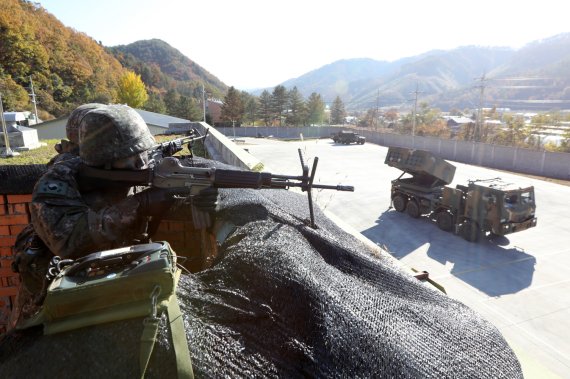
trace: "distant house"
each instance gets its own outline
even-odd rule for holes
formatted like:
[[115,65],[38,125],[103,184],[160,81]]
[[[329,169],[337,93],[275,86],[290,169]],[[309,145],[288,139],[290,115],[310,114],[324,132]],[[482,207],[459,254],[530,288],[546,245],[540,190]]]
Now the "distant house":
[[462,127],[469,124],[474,125],[475,121],[470,118],[462,116],[447,116],[447,125],[450,130],[455,133],[460,131]]
[[[135,109],[141,116],[149,128],[150,132],[154,135],[168,133],[169,125],[177,123],[190,123],[190,121],[185,119],[175,117],[138,109]],[[67,122],[68,116],[64,116],[53,120],[46,121],[40,124],[32,126],[37,130],[39,140],[54,139],[62,139],[66,138],[65,126]]]
[[206,101],[206,113],[209,115],[210,119],[209,121],[215,126],[221,122],[221,112],[223,104],[223,101],[218,99],[211,98]]
[[28,111],[22,112],[4,112],[3,114],[8,130],[12,129],[17,130],[21,126],[25,127],[36,124],[36,120],[34,114]]

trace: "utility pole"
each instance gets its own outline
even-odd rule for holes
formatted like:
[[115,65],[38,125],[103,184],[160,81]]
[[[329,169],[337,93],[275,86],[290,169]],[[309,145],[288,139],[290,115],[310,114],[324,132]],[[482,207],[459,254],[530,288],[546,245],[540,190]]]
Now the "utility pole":
[[479,142],[481,137],[481,133],[483,125],[482,122],[483,110],[482,112],[484,93],[485,87],[485,83],[487,80],[484,72],[481,77],[475,79],[480,81],[480,85],[478,86],[480,89],[479,107],[478,110],[477,120],[473,137],[474,141]]
[[203,120],[205,124],[206,122],[206,102],[205,89],[203,83],[202,86],[202,93],[203,111]]
[[376,111],[374,117],[374,122],[375,130],[377,130],[378,123],[379,109],[379,94],[380,90],[378,89],[376,105]]
[[34,113],[36,125],[39,121],[36,102],[36,96],[34,90],[32,78],[31,74],[30,77],[30,84],[31,94],[28,95],[31,97],[34,108]]
[[424,93],[422,91],[418,91],[418,83],[416,83],[416,90],[413,92],[410,93],[415,95],[414,101],[413,116],[412,135],[413,136],[415,136],[416,121],[417,107],[418,94],[420,93]]
[[19,153],[16,153],[12,151],[10,147],[9,138],[5,121],[4,114],[2,98],[1,92],[0,94],[0,116],[1,120],[0,120],[4,137],[5,146],[5,150],[0,156],[3,157],[12,157],[15,155],[19,155]]

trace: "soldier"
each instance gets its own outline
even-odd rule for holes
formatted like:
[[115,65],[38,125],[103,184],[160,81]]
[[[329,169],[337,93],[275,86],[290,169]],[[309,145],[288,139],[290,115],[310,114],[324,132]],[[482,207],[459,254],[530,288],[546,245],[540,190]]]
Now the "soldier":
[[[151,188],[136,192],[137,188],[124,185],[104,186],[94,186],[81,180],[80,171],[83,165],[109,170],[142,170],[148,168],[148,149],[157,144],[143,119],[134,109],[124,105],[109,105],[95,108],[85,113],[79,125],[80,157],[61,161],[51,166],[35,185],[30,210],[34,230],[50,252],[65,259],[76,259],[97,251],[148,242],[149,221],[160,217],[173,203],[175,194],[163,189]],[[29,290],[36,295],[32,300],[36,307],[20,304],[12,324],[31,315],[43,300],[44,285],[39,291],[37,279]],[[209,195],[197,202],[197,206],[209,210],[215,207],[218,197]],[[22,250],[25,258],[20,265],[20,273],[30,267],[39,267],[30,257],[29,250]],[[39,273],[45,275],[48,266],[42,263]],[[45,264],[45,258],[40,254],[40,260]]]

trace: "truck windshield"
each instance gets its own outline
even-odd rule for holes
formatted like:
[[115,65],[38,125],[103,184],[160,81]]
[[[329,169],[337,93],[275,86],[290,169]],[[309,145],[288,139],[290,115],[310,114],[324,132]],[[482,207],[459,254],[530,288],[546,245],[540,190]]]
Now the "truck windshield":
[[514,193],[507,193],[505,196],[505,203],[508,204],[512,205],[520,203],[521,204],[528,204],[533,202],[534,201],[532,192],[526,191],[528,192]]
[[534,201],[532,192],[523,192],[525,193],[521,193],[521,202],[524,204],[532,203]]

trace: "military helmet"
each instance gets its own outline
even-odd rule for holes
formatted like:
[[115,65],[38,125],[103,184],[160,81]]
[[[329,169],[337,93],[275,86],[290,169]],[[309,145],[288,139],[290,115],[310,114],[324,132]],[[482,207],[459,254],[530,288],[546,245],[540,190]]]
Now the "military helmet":
[[96,103],[87,103],[89,104],[84,104],[78,107],[72,111],[67,121],[66,126],[66,133],[67,139],[77,145],[79,144],[79,125],[84,115],[91,110],[104,106],[104,104]]
[[80,156],[86,165],[99,166],[110,165],[113,161],[144,152],[156,144],[155,140],[141,116],[133,109],[125,105],[109,105],[88,111],[80,122],[79,132],[80,150]]

